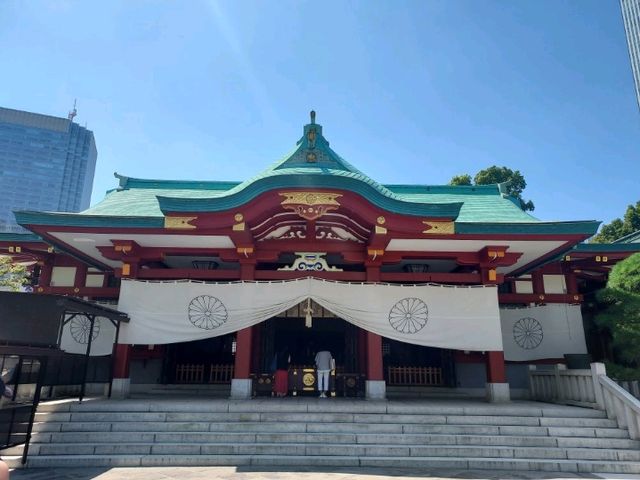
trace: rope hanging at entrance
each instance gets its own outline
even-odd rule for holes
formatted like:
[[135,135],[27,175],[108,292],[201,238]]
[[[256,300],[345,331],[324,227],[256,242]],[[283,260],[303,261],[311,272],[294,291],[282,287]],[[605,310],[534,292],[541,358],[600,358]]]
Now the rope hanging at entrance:
[[311,300],[309,297],[307,300],[307,305],[305,309],[304,308],[305,316],[305,327],[308,328],[312,328],[312,316],[313,310],[311,306]]

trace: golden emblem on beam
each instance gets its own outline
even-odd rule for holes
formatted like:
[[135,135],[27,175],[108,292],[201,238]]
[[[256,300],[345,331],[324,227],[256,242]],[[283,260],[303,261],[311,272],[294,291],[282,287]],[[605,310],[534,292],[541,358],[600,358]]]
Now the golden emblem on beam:
[[191,229],[196,229],[196,226],[189,223],[197,218],[197,216],[187,216],[183,217],[171,216],[166,216],[165,219],[164,228],[171,229],[182,229],[186,230]]
[[340,203],[336,199],[342,195],[337,193],[319,192],[301,192],[284,192],[279,194],[285,198],[281,203],[284,209],[293,211],[306,220],[314,220],[322,216],[329,211],[336,210],[340,207]]
[[428,234],[455,234],[455,226],[453,221],[424,221],[422,222],[427,228],[421,233]]

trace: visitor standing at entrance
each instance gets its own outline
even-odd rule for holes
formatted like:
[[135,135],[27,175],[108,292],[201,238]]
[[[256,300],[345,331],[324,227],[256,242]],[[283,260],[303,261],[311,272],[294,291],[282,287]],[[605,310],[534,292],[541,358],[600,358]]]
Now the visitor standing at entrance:
[[315,357],[315,362],[317,370],[317,387],[321,398],[326,398],[326,393],[329,389],[329,382],[330,372],[333,367],[333,363],[334,361],[330,352],[325,350],[318,352]]

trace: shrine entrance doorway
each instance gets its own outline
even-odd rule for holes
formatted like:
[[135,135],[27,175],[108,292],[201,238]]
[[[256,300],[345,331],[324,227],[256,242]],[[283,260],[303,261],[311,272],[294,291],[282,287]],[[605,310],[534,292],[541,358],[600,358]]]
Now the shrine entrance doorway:
[[[259,349],[254,350],[256,356],[252,369],[256,376],[267,376],[273,373],[276,352],[286,351],[291,357],[289,390],[294,395],[315,394],[315,382],[311,384],[312,375],[315,381],[315,354],[322,349],[330,351],[336,363],[335,375],[331,379],[332,388],[338,395],[357,396],[364,396],[365,365],[362,355],[364,348],[362,344],[363,330],[337,317],[313,302],[305,302],[259,325],[257,331]],[[305,313],[310,307],[313,311],[310,322]]]

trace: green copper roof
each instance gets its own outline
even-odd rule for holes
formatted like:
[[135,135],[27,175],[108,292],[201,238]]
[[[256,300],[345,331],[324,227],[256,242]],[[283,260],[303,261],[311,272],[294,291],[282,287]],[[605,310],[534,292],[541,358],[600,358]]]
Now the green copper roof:
[[580,252],[606,253],[617,252],[640,252],[640,243],[610,243],[606,244],[592,243],[584,243],[576,246],[574,250]]
[[254,177],[243,182],[223,181],[187,181],[140,179],[115,174],[119,181],[119,187],[109,191],[101,202],[79,214],[32,212],[15,212],[19,224],[26,225],[109,226],[128,227],[161,227],[163,223],[163,212],[211,212],[228,210],[241,206],[268,190],[290,188],[332,188],[352,191],[361,195],[382,209],[401,214],[435,218],[456,218],[456,231],[463,233],[570,233],[593,234],[598,222],[541,222],[521,209],[518,202],[504,194],[500,185],[470,186],[386,185],[378,183],[348,163],[330,148],[322,133],[322,126],[316,124],[313,114],[311,123],[304,126],[303,135],[291,152]]
[[636,243],[640,243],[640,230],[637,231],[622,237],[614,241],[613,243],[618,244]]
[[40,242],[43,240],[39,236],[31,233],[0,233],[0,242]]

